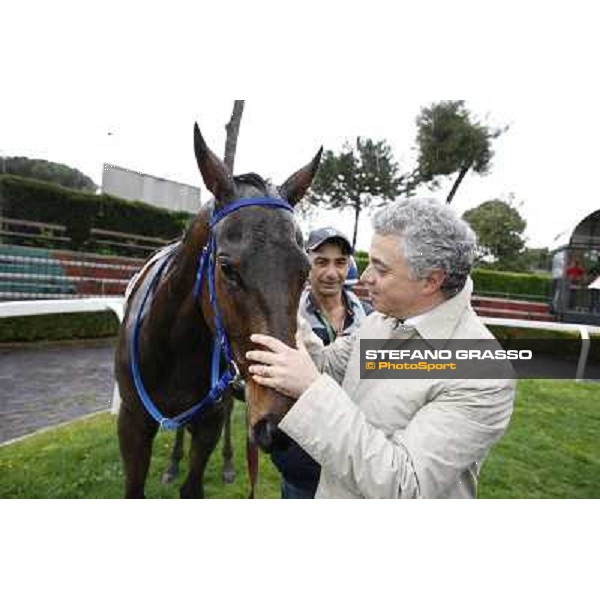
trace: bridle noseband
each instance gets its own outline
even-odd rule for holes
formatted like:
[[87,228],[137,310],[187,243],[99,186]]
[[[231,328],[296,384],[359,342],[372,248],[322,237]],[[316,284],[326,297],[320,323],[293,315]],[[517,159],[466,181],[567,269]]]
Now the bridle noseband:
[[[199,300],[203,278],[207,275],[210,302],[214,317],[215,327],[211,364],[211,388],[201,401],[185,412],[173,418],[165,417],[157,408],[144,387],[139,367],[138,346],[141,318],[147,300],[156,287],[165,268],[172,260],[176,248],[168,255],[158,269],[146,291],[135,318],[133,333],[130,344],[130,358],[132,377],[139,396],[148,413],[159,423],[160,428],[167,430],[174,430],[185,424],[203,410],[216,403],[222,396],[226,389],[235,378],[239,376],[239,370],[233,358],[228,337],[223,324],[215,293],[216,241],[215,228],[217,224],[230,214],[240,209],[251,206],[260,206],[286,210],[293,212],[291,205],[282,199],[264,197],[260,198],[245,198],[231,202],[213,214],[209,223],[209,238],[200,255],[193,293],[195,301]],[[221,374],[220,364],[221,356],[225,359],[226,364],[225,371]]]

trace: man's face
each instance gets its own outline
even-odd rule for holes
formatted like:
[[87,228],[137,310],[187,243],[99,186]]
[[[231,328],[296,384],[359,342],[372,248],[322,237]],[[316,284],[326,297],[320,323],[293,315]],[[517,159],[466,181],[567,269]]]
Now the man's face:
[[311,269],[309,277],[311,288],[317,296],[334,296],[340,294],[348,272],[349,266],[349,257],[343,254],[342,249],[336,244],[326,243],[310,253],[311,265]]
[[440,293],[433,289],[431,281],[427,278],[419,280],[411,279],[408,263],[400,248],[401,239],[394,235],[382,235],[374,234],[370,250],[370,263],[361,278],[369,290],[373,305],[376,310],[390,316],[402,319],[418,314],[431,305],[433,293]]

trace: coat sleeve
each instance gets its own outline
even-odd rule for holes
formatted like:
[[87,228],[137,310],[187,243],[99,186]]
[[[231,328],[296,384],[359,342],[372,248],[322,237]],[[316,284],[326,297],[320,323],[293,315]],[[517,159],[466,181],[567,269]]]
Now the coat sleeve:
[[492,445],[501,437],[509,422],[514,398],[514,380],[455,380],[417,412],[404,430],[388,434],[370,423],[363,412],[331,378],[323,375],[302,395],[280,424],[280,428],[293,438],[331,475],[355,494],[368,498],[443,498],[469,466],[483,460]]
[[298,327],[306,348],[317,368],[323,373],[327,373],[338,383],[342,382],[346,369],[356,338],[356,332],[336,338],[334,343],[325,346],[318,336],[313,332],[308,323],[303,319],[299,319]]

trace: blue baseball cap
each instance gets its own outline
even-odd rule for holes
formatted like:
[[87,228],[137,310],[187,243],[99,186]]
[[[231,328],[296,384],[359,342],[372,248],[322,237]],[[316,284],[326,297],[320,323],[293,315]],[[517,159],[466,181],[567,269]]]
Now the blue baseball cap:
[[356,262],[353,256],[349,256],[349,266],[348,273],[346,279],[344,283],[345,286],[352,287],[358,283],[359,279],[359,274]]

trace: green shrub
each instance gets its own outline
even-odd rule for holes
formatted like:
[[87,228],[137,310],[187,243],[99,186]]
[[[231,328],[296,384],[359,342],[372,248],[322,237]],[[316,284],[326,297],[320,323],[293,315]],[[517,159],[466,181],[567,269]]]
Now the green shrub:
[[74,190],[54,184],[15,176],[0,176],[0,212],[3,217],[63,225],[67,227],[66,235],[72,238],[72,248],[76,250],[84,250],[90,237],[90,229],[95,228],[160,238],[171,239],[178,238],[191,217],[188,213],[170,211],[140,202],[123,200],[115,197]]
[[359,274],[362,274],[363,272],[366,268],[369,262],[368,255],[364,256],[360,255],[359,256],[358,253],[354,256],[356,261]]
[[0,343],[50,341],[112,337],[117,335],[119,324],[118,320],[112,312],[106,312],[39,315],[24,317],[0,318]]
[[[551,293],[552,280],[549,275],[496,271],[484,269],[473,269],[474,295],[509,297],[526,300],[549,301]],[[368,252],[358,251],[355,254],[358,269],[361,275],[368,263]]]
[[482,269],[474,269],[472,276],[474,283],[474,294],[485,296],[508,296],[525,300],[531,300],[548,301],[550,297],[552,281],[549,275],[522,273],[515,273]]

